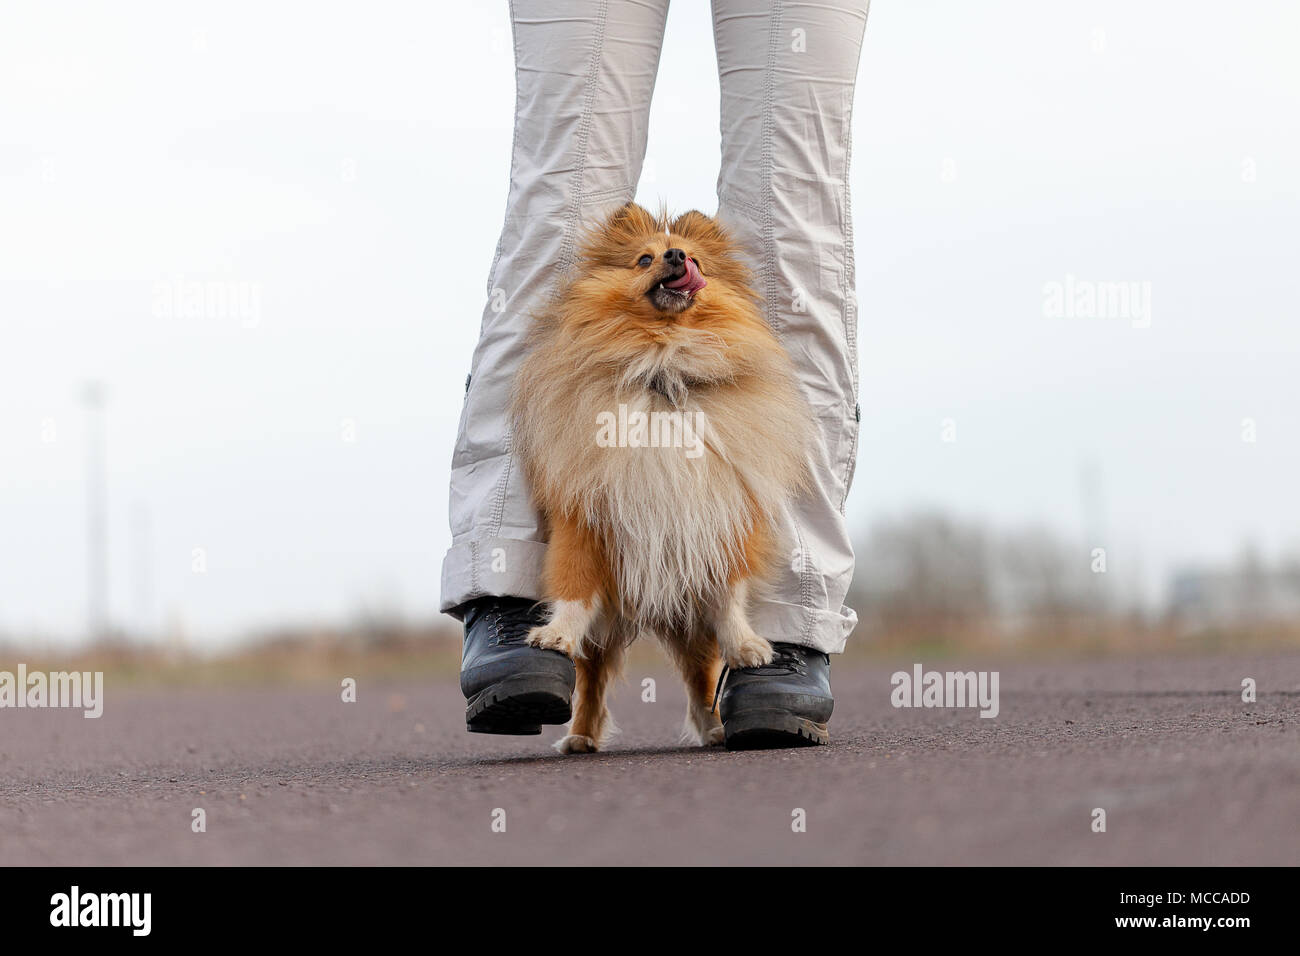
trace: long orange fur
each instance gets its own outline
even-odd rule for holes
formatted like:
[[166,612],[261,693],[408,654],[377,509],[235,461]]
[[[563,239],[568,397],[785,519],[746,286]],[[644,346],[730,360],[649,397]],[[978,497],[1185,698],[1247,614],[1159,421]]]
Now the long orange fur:
[[[578,665],[574,718],[558,749],[566,753],[596,750],[613,729],[605,697],[627,643],[646,631],[660,639],[685,679],[689,702],[685,736],[705,744],[720,743],[723,734],[710,700],[721,665],[752,666],[771,660],[771,645],[747,624],[750,597],[786,563],[775,561],[779,513],[807,483],[811,415],[795,381],[788,356],[760,314],[749,271],[728,232],[712,218],[692,211],[673,219],[627,203],[586,238],[572,275],[536,323],[512,398],[513,442],[549,536],[543,575],[544,597],[551,609],[550,622],[531,633],[529,643],[570,654]],[[700,425],[697,444],[680,447],[617,447],[597,441],[602,413],[617,417],[620,405],[647,415],[681,413]],[[649,294],[664,275],[663,254],[679,248],[695,261],[707,283],[684,308],[660,308]]]

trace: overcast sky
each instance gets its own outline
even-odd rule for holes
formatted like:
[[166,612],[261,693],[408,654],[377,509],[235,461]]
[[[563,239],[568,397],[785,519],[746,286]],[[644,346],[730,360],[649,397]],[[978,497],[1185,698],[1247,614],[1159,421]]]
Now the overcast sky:
[[[507,187],[514,87],[505,3],[6,3],[0,9],[0,634],[65,642],[82,633],[86,612],[83,382],[107,383],[111,613],[116,622],[156,634],[166,623],[209,645],[274,622],[331,620],[367,605],[418,615],[436,611],[452,443]],[[1300,122],[1300,5],[1282,0],[1051,3],[874,0],[856,102],[853,182],[861,314],[862,442],[849,516],[857,524],[930,506],[1008,527],[1039,523],[1108,548],[1110,570],[1158,597],[1173,568],[1232,560],[1250,540],[1269,558],[1300,549]],[[669,19],[639,200],[713,211],[718,157],[717,82],[707,4],[677,1]],[[1128,282],[1151,306],[1144,317],[1052,315],[1052,282],[1082,294],[1100,282]],[[1079,476],[1090,466],[1099,477],[1101,508],[1086,519]],[[233,299],[188,305],[192,285]]]

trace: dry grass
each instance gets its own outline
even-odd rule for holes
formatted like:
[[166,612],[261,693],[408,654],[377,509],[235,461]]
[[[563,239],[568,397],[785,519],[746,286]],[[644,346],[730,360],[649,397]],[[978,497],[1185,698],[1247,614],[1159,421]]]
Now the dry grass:
[[[337,683],[344,676],[389,679],[452,679],[459,669],[460,627],[448,618],[422,625],[343,630],[324,629],[287,631],[255,638],[233,649],[207,654],[185,649],[138,645],[121,639],[74,652],[44,653],[13,647],[0,648],[0,669],[13,670],[21,660],[30,670],[91,670],[111,674],[115,683],[142,686],[216,686],[268,684]],[[927,660],[975,654],[996,659],[1125,656],[1174,656],[1232,651],[1271,651],[1300,648],[1300,622],[1184,634],[1170,625],[1148,625],[1137,622],[1068,620],[1011,631],[988,624],[939,623],[885,631],[865,625],[850,640],[844,662],[892,659],[909,656]],[[631,665],[664,663],[662,652],[647,640],[633,647]]]

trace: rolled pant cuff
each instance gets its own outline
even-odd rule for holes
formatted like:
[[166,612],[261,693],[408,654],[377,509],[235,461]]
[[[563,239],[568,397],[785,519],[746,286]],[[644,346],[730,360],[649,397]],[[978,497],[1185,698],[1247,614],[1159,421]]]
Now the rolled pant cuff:
[[[527,540],[504,538],[484,538],[455,543],[445,555],[442,570],[441,611],[453,614],[462,603],[483,596],[512,596],[541,601],[541,582],[546,543]],[[847,638],[857,624],[857,613],[844,606],[837,612],[771,600],[756,600],[751,607],[751,621],[758,634],[770,640],[801,645],[829,654],[842,654]]]
[[856,612],[844,606],[838,612],[769,600],[757,600],[752,603],[750,618],[756,632],[770,641],[795,644],[811,648],[827,654],[838,654],[843,652],[847,639],[857,624]]
[[454,614],[456,608],[467,601],[484,596],[512,596],[535,600],[541,600],[541,580],[546,544],[542,542],[507,538],[482,538],[455,543],[446,553],[442,567],[441,596],[441,612]]

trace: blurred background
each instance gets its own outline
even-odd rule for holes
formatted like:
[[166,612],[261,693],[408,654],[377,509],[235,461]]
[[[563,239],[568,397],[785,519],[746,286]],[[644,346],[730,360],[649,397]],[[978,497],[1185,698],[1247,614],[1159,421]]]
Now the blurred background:
[[[0,639],[6,655],[112,654],[122,661],[245,660],[247,674],[348,653],[396,670],[455,665],[456,625],[437,613],[451,450],[507,189],[514,89],[510,30],[505,3],[8,3],[0,11]],[[919,647],[1116,652],[1295,641],[1300,632],[1300,270],[1296,269],[1300,204],[1300,6],[1281,1],[1064,4],[874,0],[856,99],[853,183],[860,321],[862,436],[849,512],[859,547],[854,655]],[[708,5],[677,1],[669,17],[639,201],[713,211],[718,161],[717,81]]]

